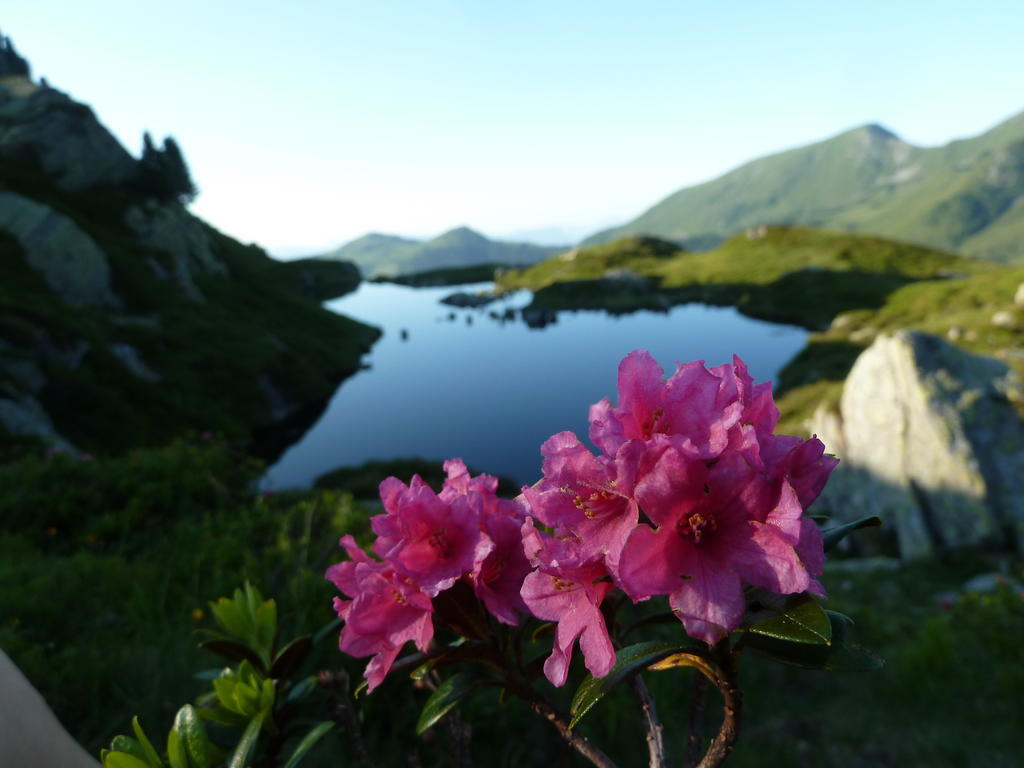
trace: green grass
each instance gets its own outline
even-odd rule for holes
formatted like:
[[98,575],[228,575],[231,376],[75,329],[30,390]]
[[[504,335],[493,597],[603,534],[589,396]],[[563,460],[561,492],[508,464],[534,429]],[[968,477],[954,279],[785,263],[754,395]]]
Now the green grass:
[[[320,307],[320,301],[354,289],[359,277],[351,265],[310,260],[279,264],[255,246],[245,246],[203,224],[213,252],[227,271],[194,275],[194,281],[205,300],[193,301],[174,283],[157,278],[148,261],[153,260],[173,272],[171,255],[144,246],[124,223],[125,210],[144,201],[130,184],[75,193],[61,191],[36,169],[12,163],[0,170],[0,186],[45,204],[69,218],[98,244],[109,259],[113,291],[124,305],[121,310],[69,306],[59,299],[24,259],[18,242],[0,234],[0,267],[6,277],[0,289],[0,340],[8,343],[0,386],[17,398],[25,388],[8,362],[22,356],[46,382],[36,395],[62,435],[86,451],[123,451],[141,445],[160,445],[189,430],[216,430],[242,440],[271,427],[280,416],[271,411],[266,390],[267,382],[296,408],[326,401],[343,378],[357,370],[362,356],[380,335],[378,331]],[[161,380],[151,382],[131,374],[109,348],[115,344],[131,346]],[[67,365],[62,359],[76,347],[85,350],[79,365]]]
[[[368,544],[368,517],[379,508],[334,491],[260,495],[252,483],[260,469],[217,441],[196,440],[117,458],[28,458],[4,466],[0,499],[0,579],[19,588],[0,591],[0,646],[21,666],[75,736],[93,752],[126,727],[137,713],[151,734],[165,732],[177,707],[208,688],[192,674],[219,665],[217,658],[197,649],[193,629],[209,625],[207,604],[248,579],[277,602],[285,635],[317,631],[332,621],[331,588],[321,577],[325,566],[342,558],[336,540],[347,531]],[[977,555],[880,571],[826,569],[827,606],[857,620],[857,640],[883,656],[887,667],[876,673],[819,673],[779,667],[747,652],[740,668],[746,708],[741,739],[729,765],[1011,766],[1019,755],[1018,693],[1024,683],[1024,600],[1009,588],[986,596],[966,596],[945,608],[936,598],[975,575],[1001,566]],[[474,760],[502,766],[583,766],[562,746],[554,730],[516,701],[500,704],[495,691],[482,689],[466,700],[462,717],[473,726]],[[399,765],[415,750],[425,766],[447,766],[448,743],[443,728],[417,740],[413,724],[428,694],[396,674],[371,696],[359,698],[369,749],[380,765]],[[647,765],[643,736],[630,692],[624,688],[602,702],[579,726],[625,767]],[[675,756],[682,753],[691,673],[679,669],[648,674]],[[356,679],[366,662],[338,654],[332,631],[315,650],[307,671],[343,667]],[[315,765],[345,764],[353,758],[346,738],[338,733]],[[552,695],[564,706],[584,673],[578,654],[569,685]],[[708,732],[717,726],[720,706],[713,695],[708,710]],[[678,638],[682,629],[669,623],[655,632]],[[1017,562],[1010,575],[1022,576]]]

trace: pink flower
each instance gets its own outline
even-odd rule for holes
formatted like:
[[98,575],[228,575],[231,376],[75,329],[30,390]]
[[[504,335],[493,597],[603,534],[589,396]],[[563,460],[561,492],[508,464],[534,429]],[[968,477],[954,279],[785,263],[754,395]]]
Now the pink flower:
[[324,576],[353,600],[334,599],[334,609],[345,622],[338,644],[342,651],[356,657],[373,656],[365,671],[369,691],[373,691],[385,678],[405,642],[412,640],[421,651],[426,651],[433,636],[432,609],[430,598],[408,581],[401,578],[388,564],[372,560],[349,535],[339,541],[352,559],[331,566]]
[[532,569],[523,549],[521,529],[525,517],[519,505],[499,499],[497,507],[483,518],[484,531],[494,543],[494,549],[489,553],[471,579],[476,594],[490,612],[501,622],[510,625],[517,625],[521,615],[529,612],[520,593],[526,576]]
[[634,478],[646,448],[640,441],[630,441],[622,444],[614,461],[604,457],[594,457],[572,432],[561,432],[549,438],[542,447],[544,479],[534,486],[523,489],[523,496],[533,516],[548,527],[570,530],[580,541],[582,558],[603,557],[612,571],[616,570],[620,553],[629,534],[638,522],[637,506],[632,497]]
[[392,564],[398,573],[411,580],[432,597],[452,586],[460,577],[478,570],[485,557],[493,548],[493,542],[480,530],[480,511],[467,495],[449,496],[450,502],[438,496],[417,475],[407,488],[393,477],[381,483],[381,495],[387,513],[371,518],[371,524],[378,537],[372,548],[383,559]]
[[619,577],[627,593],[636,600],[664,594],[691,636],[713,643],[738,626],[745,608],[743,584],[753,584],[780,593],[803,592],[811,586],[811,577],[794,548],[803,534],[800,518],[802,510],[791,487],[785,484],[777,495],[768,481],[741,453],[725,453],[715,462],[705,462],[673,447],[663,452],[653,469],[637,483],[636,496],[644,512],[656,527],[641,524],[633,531],[621,555]]
[[552,684],[560,687],[566,681],[573,648],[578,637],[587,669],[596,677],[604,677],[615,664],[615,653],[599,606],[613,586],[607,571],[600,559],[581,560],[578,542],[570,537],[563,539],[541,535],[529,518],[523,526],[523,543],[529,557],[539,567],[526,576],[522,589],[522,597],[533,615],[541,619],[557,622],[553,650],[544,665],[545,675]]
[[720,453],[728,444],[728,431],[742,416],[742,402],[721,395],[722,380],[698,361],[681,365],[667,381],[663,381],[664,371],[647,351],[635,351],[624,358],[619,367],[619,405],[615,409],[606,398],[590,408],[590,439],[608,456],[615,456],[620,446],[627,440],[636,439],[647,441],[657,434],[670,435],[680,448],[703,458],[712,458]]

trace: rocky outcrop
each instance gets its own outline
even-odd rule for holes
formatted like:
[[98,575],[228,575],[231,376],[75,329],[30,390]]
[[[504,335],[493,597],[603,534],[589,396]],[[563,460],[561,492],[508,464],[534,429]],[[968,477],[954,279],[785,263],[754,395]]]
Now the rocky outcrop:
[[99,122],[88,106],[75,102],[66,95],[52,88],[40,88],[27,93],[17,89],[0,89],[0,159],[30,166],[46,174],[62,189],[70,191],[86,189],[101,184],[119,184],[134,178],[138,172],[137,162]]
[[144,246],[165,252],[171,259],[167,265],[154,260],[150,262],[155,274],[162,279],[173,279],[190,299],[201,301],[205,300],[192,278],[197,274],[210,274],[227,275],[227,267],[215,256],[210,236],[202,222],[178,204],[159,204],[153,200],[144,205],[136,206],[129,209],[125,216],[125,224],[133,231]]
[[838,413],[819,409],[810,427],[842,461],[825,491],[825,503],[840,520],[878,513],[895,534],[900,555],[907,559],[964,547],[1012,547],[1024,552],[1024,426],[1012,403],[1022,398],[1022,385],[1016,374],[1000,361],[972,355],[934,336],[915,332],[900,332],[891,336],[881,336],[858,358],[845,383]]
[[111,287],[110,267],[106,256],[91,238],[70,219],[46,206],[14,193],[0,191],[0,230],[11,234],[21,245],[27,262],[43,276],[52,291],[64,301],[74,306],[99,306],[116,307],[120,304]]

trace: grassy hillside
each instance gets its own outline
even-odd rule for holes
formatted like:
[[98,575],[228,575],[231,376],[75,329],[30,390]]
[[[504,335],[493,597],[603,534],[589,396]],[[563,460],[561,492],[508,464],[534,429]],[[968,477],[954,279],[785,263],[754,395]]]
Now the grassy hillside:
[[[0,443],[38,438],[45,442],[69,442],[83,451],[116,451],[162,443],[187,431],[217,431],[249,442],[262,455],[271,455],[286,432],[309,420],[379,336],[375,329],[322,309],[318,301],[353,290],[360,278],[352,265],[309,261],[278,263],[256,246],[246,246],[204,224],[175,200],[155,199],[132,171],[132,159],[105,130],[88,108],[49,88],[18,98],[0,88],[0,121],[9,131],[0,133],[0,368]],[[109,177],[106,165],[75,145],[80,135],[102,135],[120,164],[119,176]],[[31,145],[11,144],[26,136]]]
[[596,234],[584,243],[590,245],[633,235],[648,235],[706,248],[744,229],[764,225],[794,225],[832,228],[874,234],[1003,261],[1024,260],[1021,236],[1024,231],[1024,206],[1019,202],[1024,192],[1024,112],[977,137],[934,148],[914,147],[880,126],[867,125],[814,144],[755,160],[707,183],[678,191],[625,225]]
[[531,268],[506,272],[498,282],[503,289],[529,288],[535,291],[534,306],[545,309],[602,308],[620,312],[645,307],[656,309],[691,301],[735,306],[747,315],[821,329],[842,311],[880,306],[889,293],[910,282],[962,273],[986,272],[997,267],[950,254],[886,240],[844,233],[796,228],[765,228],[755,233],[734,237],[711,252],[690,253],[679,249],[671,243],[650,238],[631,238],[563,254]]
[[355,263],[367,277],[388,277],[412,274],[446,268],[469,267],[490,264],[522,265],[536,263],[561,250],[561,247],[541,246],[525,243],[493,241],[466,227],[461,227],[449,231],[431,240],[421,242],[387,235],[371,234],[358,239],[321,258],[328,259],[341,259]]
[[688,253],[667,242],[648,238],[628,238],[557,257],[528,269],[510,271],[500,278],[502,289],[529,288],[535,290],[534,306],[546,309],[596,308],[625,312],[639,308],[660,309],[690,301],[736,306],[743,313],[770,320],[797,323],[816,331],[800,353],[780,374],[779,402],[786,432],[801,433],[809,416],[820,403],[836,403],[845,377],[857,356],[879,334],[910,327],[943,336],[971,351],[1001,359],[1024,376],[1024,358],[1019,354],[1020,335],[1024,330],[1024,309],[1014,304],[1015,292],[1024,280],[1024,267],[1010,267],[873,237],[799,228],[767,228],[754,234],[736,236],[710,252]]

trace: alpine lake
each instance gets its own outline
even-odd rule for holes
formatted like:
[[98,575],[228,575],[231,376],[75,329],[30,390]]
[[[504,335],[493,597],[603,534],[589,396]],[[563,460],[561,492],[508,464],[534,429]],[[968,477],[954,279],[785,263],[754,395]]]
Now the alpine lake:
[[751,319],[733,309],[688,303],[663,312],[641,311],[619,316],[596,310],[558,312],[525,322],[522,311],[532,300],[527,290],[508,294],[483,307],[461,308],[441,304],[441,299],[457,291],[471,294],[492,288],[490,283],[430,288],[363,282],[355,292],[325,304],[327,308],[381,328],[384,334],[364,359],[364,369],[343,382],[316,423],[269,468],[263,485],[270,490],[310,486],[318,476],[335,468],[409,456],[434,460],[461,457],[471,469],[504,476],[520,484],[533,484],[541,475],[540,445],[553,434],[573,430],[587,445],[588,407],[605,396],[616,402],[618,361],[635,349],[647,349],[670,374],[678,361],[704,360],[709,367],[731,361],[733,353],[744,359],[756,381],[776,380],[780,370],[804,345],[808,332],[802,328]]

